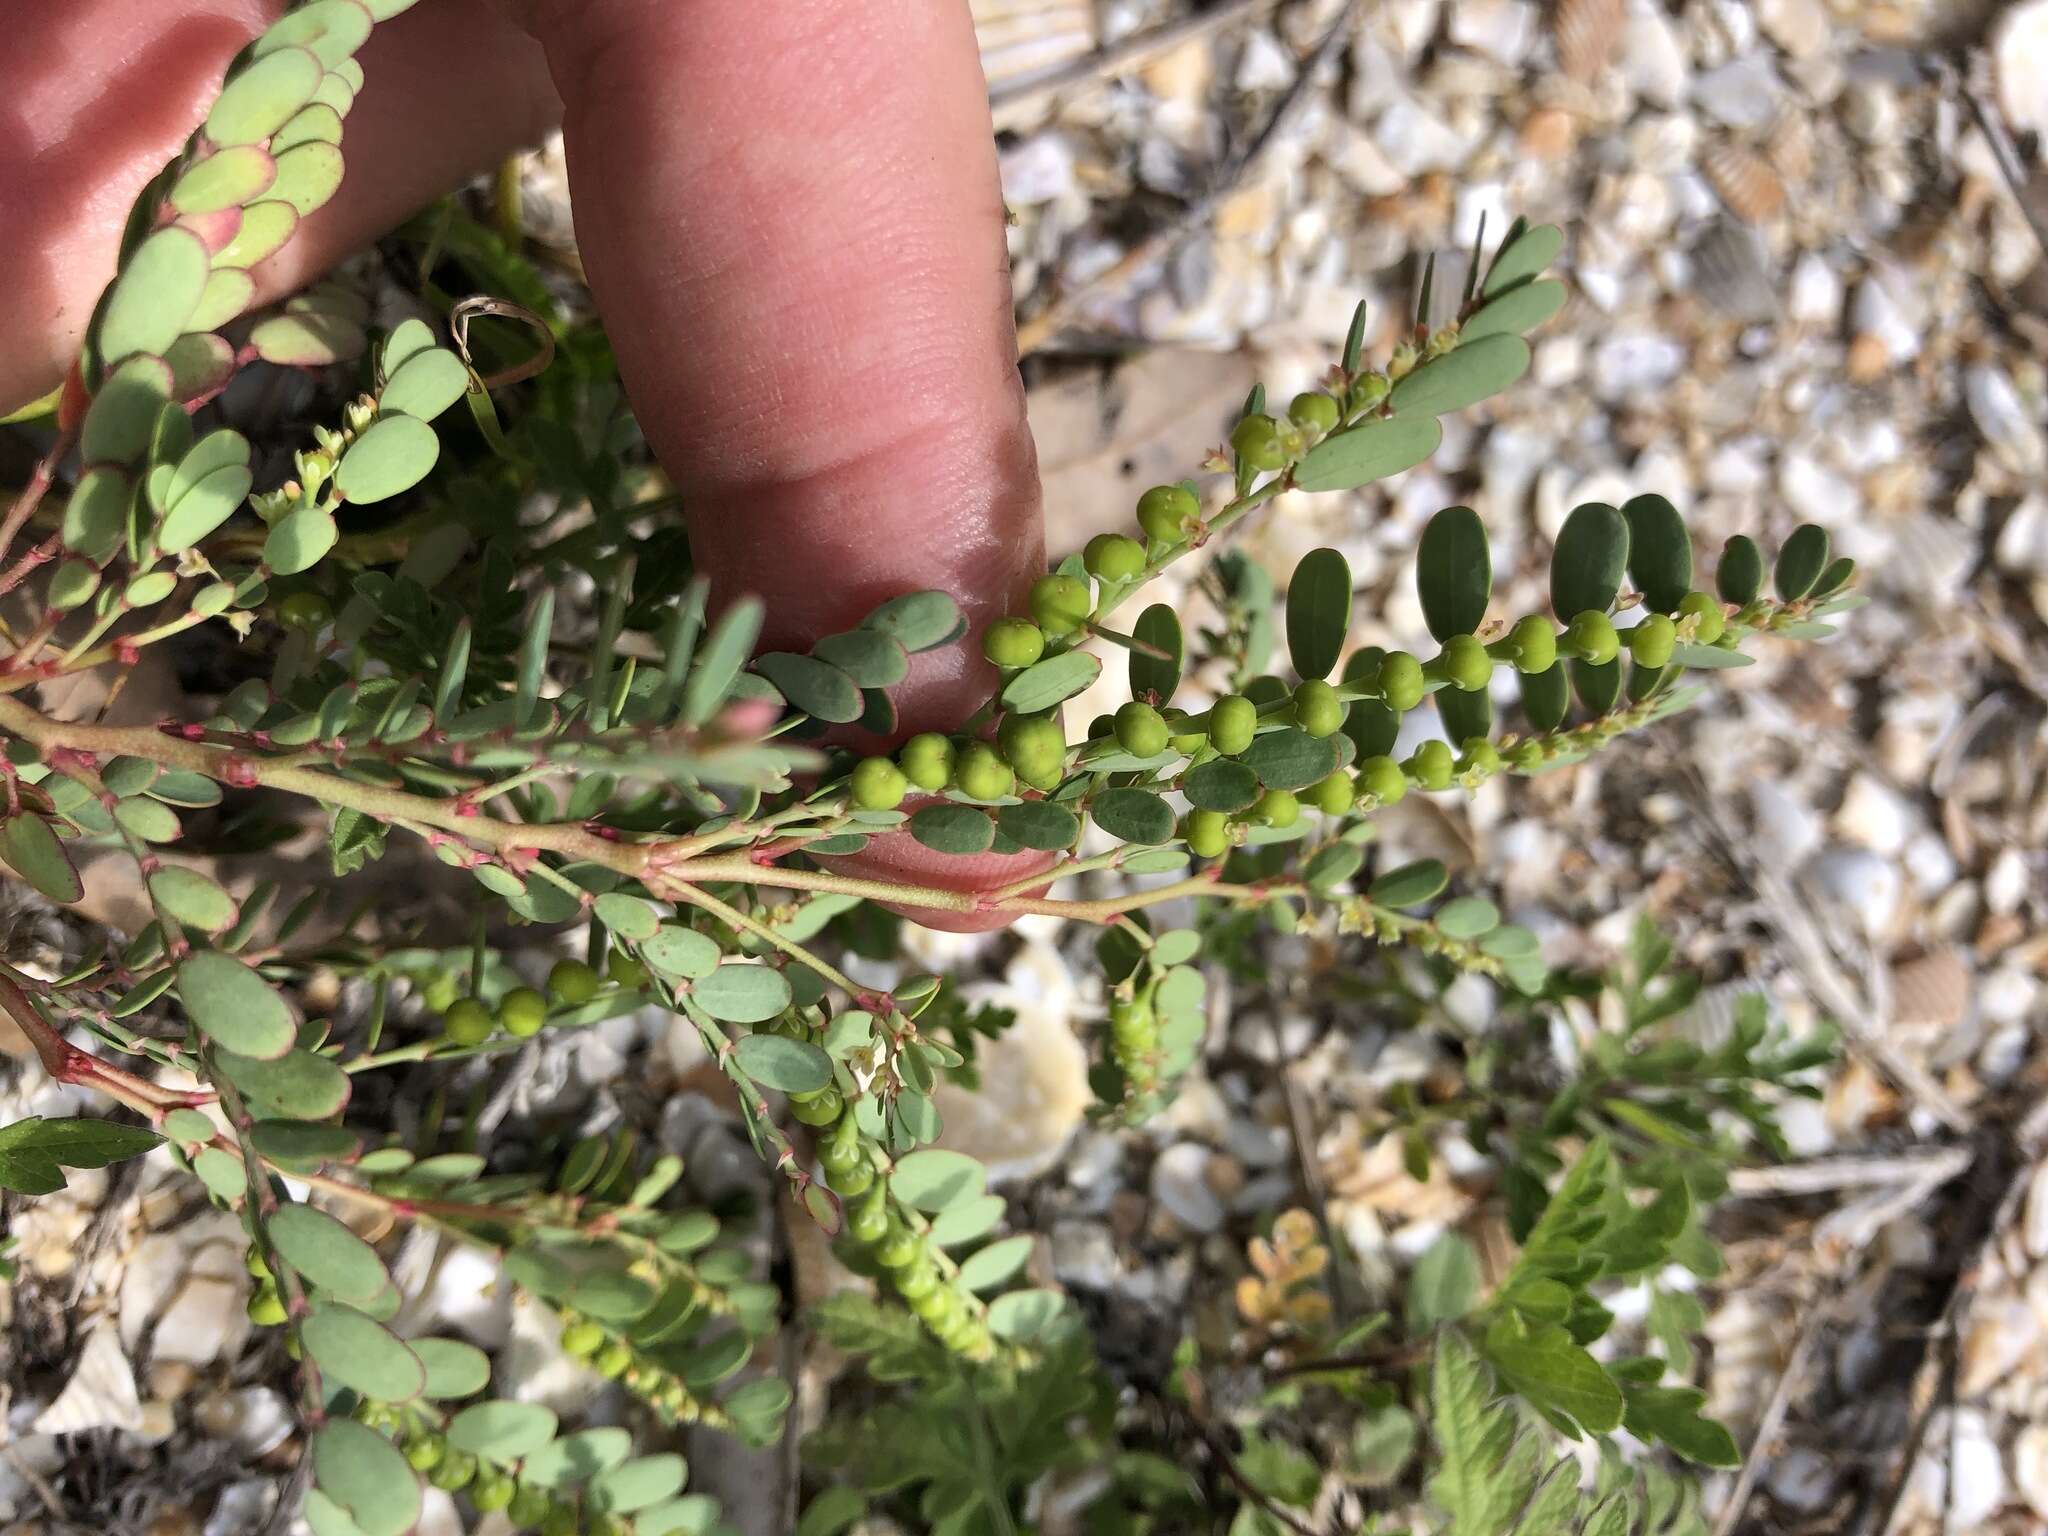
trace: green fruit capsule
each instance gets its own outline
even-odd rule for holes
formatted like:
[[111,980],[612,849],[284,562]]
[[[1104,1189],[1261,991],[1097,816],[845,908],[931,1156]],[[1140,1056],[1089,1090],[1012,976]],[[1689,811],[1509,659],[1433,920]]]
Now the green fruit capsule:
[[955,748],[948,738],[936,732],[928,732],[912,737],[898,752],[898,763],[908,780],[920,790],[935,792],[942,790],[951,779],[955,761]]
[[1592,664],[1603,664],[1614,659],[1619,649],[1619,637],[1610,618],[1598,610],[1588,610],[1575,616],[1568,627],[1561,647],[1578,658]]
[[1360,761],[1357,771],[1357,783],[1360,794],[1369,797],[1379,805],[1391,805],[1401,800],[1407,792],[1407,779],[1400,767],[1390,756],[1378,755]]
[[1143,546],[1126,535],[1114,533],[1102,533],[1089,540],[1084,550],[1084,565],[1091,575],[1102,581],[1119,583],[1133,579],[1144,570],[1146,558]]
[[446,1039],[455,1045],[468,1046],[480,1044],[489,1039],[493,1032],[493,1022],[490,1012],[474,998],[462,998],[452,1005],[443,1017],[443,1032]]
[[890,1229],[886,1210],[864,1205],[849,1216],[847,1231],[853,1240],[865,1247],[871,1247],[883,1241],[888,1236]]
[[973,799],[994,800],[1010,795],[1015,786],[1015,773],[992,746],[977,742],[961,753],[956,763],[955,780],[961,792]]
[[1030,588],[1029,603],[1032,617],[1045,634],[1056,637],[1067,635],[1081,628],[1091,617],[1093,601],[1090,585],[1079,578],[1055,573],[1039,578]]
[[246,1313],[250,1321],[259,1326],[275,1326],[283,1323],[287,1316],[287,1309],[278,1291],[266,1283],[255,1290],[246,1305]]
[[1320,434],[1329,432],[1337,423],[1341,413],[1337,402],[1327,394],[1313,391],[1296,394],[1289,407],[1289,418],[1300,428]]
[[1347,712],[1344,703],[1330,684],[1320,679],[1302,681],[1294,691],[1292,702],[1296,722],[1303,731],[1314,737],[1328,737],[1341,729]]
[[480,1512],[490,1512],[508,1509],[514,1496],[515,1486],[512,1478],[494,1468],[479,1475],[469,1495],[472,1505]]
[[278,618],[286,627],[309,633],[318,631],[331,621],[333,616],[331,606],[325,597],[313,591],[299,591],[288,596],[279,604]]
[[922,1243],[915,1233],[897,1223],[892,1222],[887,1236],[881,1240],[875,1255],[877,1262],[889,1269],[903,1269],[913,1264],[924,1252]]
[[909,1304],[911,1311],[923,1321],[936,1328],[944,1321],[952,1321],[953,1310],[958,1304],[949,1290],[938,1288],[917,1298]]
[[903,1268],[895,1278],[894,1284],[899,1294],[907,1300],[913,1300],[931,1292],[939,1284],[937,1273],[929,1257],[920,1256],[916,1261]]
[[579,1006],[590,1001],[599,990],[599,977],[592,967],[580,960],[565,959],[558,962],[551,968],[547,982],[548,993],[557,1000],[569,1006]]
[[1231,435],[1230,443],[1241,464],[1255,471],[1267,471],[1279,468],[1286,460],[1278,425],[1271,416],[1260,413],[1246,416],[1238,422]]
[[897,809],[908,792],[909,780],[906,774],[886,756],[864,757],[850,775],[849,792],[854,808],[866,811],[885,811]]
[[1149,1051],[1156,1043],[1156,1021],[1154,1012],[1149,1003],[1138,1000],[1116,1002],[1111,1009],[1110,1020],[1112,1038],[1120,1054],[1132,1055]]
[[1629,642],[1632,658],[1637,666],[1649,669],[1660,669],[1670,661],[1676,642],[1676,625],[1668,615],[1652,614],[1639,621],[1630,633]]
[[1448,744],[1441,740],[1430,740],[1422,744],[1410,758],[1407,765],[1408,770],[1421,788],[1431,791],[1439,791],[1450,787],[1454,771],[1454,756]]
[[447,1450],[445,1441],[439,1435],[421,1435],[407,1441],[402,1448],[402,1453],[408,1463],[416,1472],[425,1473],[432,1471],[443,1460]]
[[1167,751],[1170,733],[1164,718],[1156,708],[1139,700],[1124,704],[1115,714],[1115,730],[1118,742],[1127,753],[1140,758],[1148,758]]
[[791,1096],[791,1107],[794,1117],[804,1124],[815,1127],[831,1125],[838,1120],[844,1108],[843,1097],[836,1088],[828,1086],[809,1093]]
[[1222,856],[1229,848],[1229,826],[1227,814],[1217,811],[1196,809],[1189,811],[1183,819],[1181,831],[1191,853],[1197,858],[1212,859]]
[[1294,825],[1300,817],[1300,802],[1293,792],[1277,789],[1267,789],[1251,811],[1251,817],[1263,825],[1278,828],[1285,828]]
[[846,1198],[852,1198],[866,1193],[874,1184],[875,1176],[871,1162],[863,1155],[851,1167],[839,1171],[827,1170],[827,1183],[834,1192]]
[[1258,708],[1247,696],[1233,693],[1217,698],[1209,713],[1207,731],[1209,744],[1224,756],[1236,756],[1247,750],[1253,742],[1258,720]]
[[1183,485],[1163,485],[1150,488],[1141,496],[1137,505],[1137,520],[1148,537],[1163,544],[1176,544],[1186,537],[1187,526],[1199,516],[1200,505],[1195,495]]
[[465,1452],[451,1451],[428,1473],[428,1480],[434,1487],[450,1492],[459,1491],[470,1483],[477,1471],[476,1457]]
[[509,992],[500,1002],[497,1012],[497,1022],[507,1033],[520,1038],[529,1038],[538,1033],[545,1023],[548,1007],[547,998],[534,989],[522,987]]
[[562,1331],[560,1341],[563,1351],[573,1359],[588,1359],[604,1346],[606,1337],[600,1325],[588,1318],[580,1319],[565,1326]]
[[1514,745],[1506,754],[1508,762],[1517,770],[1527,772],[1539,767],[1545,761],[1542,742],[1534,738],[1526,738]]
[[617,1379],[633,1363],[633,1353],[630,1346],[622,1340],[611,1340],[592,1359],[592,1364],[597,1373],[607,1379]]
[[1702,645],[1711,645],[1718,641],[1725,632],[1726,616],[1723,606],[1711,595],[1703,591],[1690,591],[1682,598],[1678,606],[1680,618],[1691,618],[1694,622],[1693,640]]
[[508,1519],[515,1529],[529,1529],[541,1524],[549,1514],[550,1500],[548,1494],[542,1489],[521,1482],[516,1485],[516,1490],[508,1512]]
[[1039,626],[1024,618],[1006,617],[995,621],[984,631],[982,642],[983,653],[988,661],[1001,668],[1014,669],[1029,667],[1042,657],[1046,643],[1046,634]]
[[1003,757],[1019,777],[1034,783],[1048,777],[1056,778],[1064,765],[1066,746],[1065,735],[1058,722],[1049,715],[1012,715],[1005,717],[998,731],[998,746]]
[[1327,815],[1341,815],[1351,810],[1355,797],[1355,790],[1352,778],[1345,770],[1339,768],[1309,790],[1309,800],[1320,811]]
[[445,1013],[461,995],[460,983],[453,974],[444,972],[434,976],[422,989],[420,994],[423,1005],[430,1011],[437,1014]]
[[607,955],[606,970],[607,978],[615,985],[628,990],[637,989],[646,985],[649,979],[649,973],[645,965],[625,950],[615,948]]
[[1475,737],[1467,741],[1456,766],[1456,771],[1461,775],[1488,776],[1500,770],[1502,760],[1498,749],[1492,741],[1485,738]]
[[1518,621],[1510,632],[1509,639],[1514,649],[1514,664],[1524,675],[1546,672],[1555,663],[1557,654],[1557,634],[1551,622],[1538,615],[1529,615]]
[[1442,669],[1446,679],[1462,691],[1473,692],[1486,688],[1491,676],[1494,662],[1481,641],[1473,634],[1452,635],[1445,643],[1441,655]]
[[1425,696],[1425,681],[1420,661],[1410,653],[1398,650],[1387,653],[1380,662],[1377,679],[1377,688],[1387,706],[1398,713],[1405,713],[1417,707]]

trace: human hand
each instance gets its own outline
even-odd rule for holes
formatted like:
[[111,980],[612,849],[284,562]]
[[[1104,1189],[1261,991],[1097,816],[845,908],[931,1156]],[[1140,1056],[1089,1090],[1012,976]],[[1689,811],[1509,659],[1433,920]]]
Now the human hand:
[[[953,727],[986,698],[992,679],[972,639],[991,618],[1018,610],[1045,561],[1038,479],[1016,366],[999,184],[972,22],[958,0],[803,0],[425,0],[378,30],[362,54],[367,85],[347,124],[345,186],[258,275],[261,298],[287,293],[447,188],[563,122],[582,257],[643,429],[682,495],[696,561],[719,594],[757,593],[767,602],[766,646],[797,647],[853,624],[883,598],[925,587],[953,592],[970,622],[964,644],[918,657],[897,699],[905,730]],[[202,118],[228,59],[281,9],[273,0],[83,0],[10,16],[0,87],[0,410],[50,389],[75,355],[135,194]],[[896,833],[837,865],[853,874],[969,891],[1008,883],[1048,862],[1043,855],[949,858]],[[932,913],[933,927],[993,927],[984,917]]]

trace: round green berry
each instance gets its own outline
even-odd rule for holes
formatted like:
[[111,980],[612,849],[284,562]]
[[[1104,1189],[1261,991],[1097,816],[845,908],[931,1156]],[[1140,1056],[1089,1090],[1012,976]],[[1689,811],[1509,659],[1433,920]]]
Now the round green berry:
[[866,811],[889,811],[899,807],[909,788],[909,780],[905,772],[886,756],[866,757],[855,766],[849,781],[850,798],[855,809]]
[[1380,662],[1376,687],[1387,706],[1398,713],[1404,713],[1417,707],[1425,695],[1425,680],[1420,662],[1412,654],[1398,650],[1387,653]]
[[890,1230],[887,1210],[864,1205],[849,1216],[847,1230],[853,1240],[865,1247],[871,1247],[882,1242],[888,1235]]
[[1137,507],[1138,522],[1148,537],[1164,544],[1177,543],[1185,537],[1186,527],[1199,516],[1200,505],[1195,495],[1182,485],[1163,485],[1150,488],[1140,497]]
[[1575,616],[1568,626],[1562,647],[1578,658],[1592,664],[1603,664],[1614,659],[1619,649],[1619,638],[1611,619],[1605,614],[1596,610],[1587,610]]
[[1387,396],[1391,387],[1391,381],[1385,373],[1374,371],[1363,375],[1354,383],[1347,398],[1353,410],[1364,410],[1375,406]]
[[851,1198],[865,1193],[874,1185],[875,1177],[871,1162],[862,1156],[853,1166],[839,1171],[827,1170],[827,1183],[834,1192],[845,1198]]
[[1521,740],[1508,750],[1506,759],[1515,769],[1527,772],[1539,767],[1544,761],[1543,743],[1534,737]]
[[633,1363],[633,1353],[630,1346],[622,1340],[611,1340],[592,1359],[592,1364],[597,1373],[607,1379],[616,1379]]
[[1336,400],[1325,393],[1311,391],[1298,394],[1291,401],[1288,414],[1291,421],[1304,430],[1319,433],[1326,433],[1335,426],[1340,417],[1340,409]]
[[616,985],[627,990],[637,989],[646,985],[649,980],[648,968],[634,956],[625,950],[613,948],[607,956],[606,971],[607,978]]
[[462,998],[452,1005],[443,1017],[443,1033],[448,1041],[460,1047],[479,1044],[490,1038],[493,1031],[493,1022],[490,1012],[475,998]]
[[474,1477],[477,1469],[477,1459],[469,1453],[450,1450],[428,1474],[428,1480],[434,1487],[451,1492],[458,1491],[467,1486]]
[[1318,679],[1311,679],[1302,682],[1293,693],[1293,708],[1296,722],[1302,730],[1314,737],[1326,737],[1334,734],[1342,727],[1346,713],[1345,705],[1328,682]]
[[1420,787],[1426,790],[1439,791],[1449,787],[1454,771],[1454,756],[1448,744],[1441,740],[1431,740],[1422,743],[1408,761],[1408,769]]
[[976,742],[960,754],[955,765],[955,780],[962,793],[974,799],[993,800],[1008,796],[1015,787],[1015,773],[994,748],[985,743]]
[[1698,644],[1711,645],[1720,639],[1725,631],[1726,615],[1722,604],[1713,596],[1703,591],[1690,591],[1679,602],[1678,611],[1681,618],[1691,618],[1695,621],[1694,638]]
[[428,1473],[440,1464],[447,1451],[446,1442],[440,1436],[429,1434],[410,1439],[402,1446],[402,1454],[415,1472]]
[[1122,706],[1115,715],[1115,729],[1118,742],[1127,753],[1140,758],[1150,758],[1167,750],[1170,734],[1166,721],[1157,708],[1139,701],[1132,701]]
[[1091,616],[1093,599],[1089,584],[1079,578],[1056,573],[1039,578],[1030,588],[1029,603],[1032,617],[1047,636],[1064,636],[1081,628]]
[[889,1269],[902,1269],[911,1265],[923,1252],[923,1246],[917,1234],[899,1224],[892,1222],[887,1236],[880,1241],[875,1254],[877,1262]]
[[1351,776],[1344,769],[1338,769],[1312,787],[1309,793],[1310,802],[1320,811],[1327,815],[1340,815],[1349,811],[1354,803],[1355,789]]
[[950,1320],[952,1309],[958,1304],[949,1291],[943,1288],[937,1288],[911,1301],[910,1308],[913,1313],[928,1324],[936,1327],[942,1319]]
[[1029,667],[1041,658],[1045,650],[1046,634],[1039,626],[1024,618],[1006,617],[995,621],[983,632],[982,645],[984,655],[989,662],[1001,668],[1014,669]]
[[251,1322],[260,1326],[274,1326],[284,1323],[288,1310],[275,1286],[265,1284],[255,1289],[246,1305],[246,1314]]
[[1220,811],[1194,809],[1187,813],[1182,824],[1182,834],[1193,856],[1204,859],[1213,859],[1225,853],[1229,846],[1229,828],[1228,817]]
[[515,1529],[526,1530],[540,1525],[549,1512],[550,1500],[545,1490],[519,1482],[507,1513],[509,1521]]
[[507,1033],[520,1038],[529,1038],[538,1033],[545,1023],[548,1007],[547,997],[532,988],[521,987],[511,991],[499,1002],[496,1021]]
[[1670,660],[1676,643],[1676,625],[1668,615],[1652,614],[1642,619],[1632,630],[1629,637],[1631,656],[1637,666],[1649,669],[1663,668]]
[[573,1359],[587,1359],[605,1345],[606,1335],[598,1323],[586,1318],[570,1323],[563,1328],[560,1339],[563,1352]]
[[548,991],[556,1000],[571,1006],[579,1006],[590,1001],[597,993],[600,983],[599,977],[592,967],[580,960],[565,959],[558,962],[551,968],[547,982]]
[[921,1256],[918,1260],[905,1267],[895,1278],[894,1284],[899,1294],[907,1300],[913,1300],[929,1293],[938,1286],[938,1275],[929,1258]]
[[284,598],[278,607],[278,618],[286,627],[310,633],[322,628],[333,619],[332,608],[326,598],[315,591],[298,591]]
[[1217,699],[1209,712],[1207,731],[1209,742],[1218,752],[1226,756],[1236,756],[1249,748],[1255,736],[1258,718],[1258,708],[1247,696],[1233,693]]
[[1052,716],[1045,714],[1012,714],[1005,717],[998,731],[998,745],[1002,756],[1019,777],[1034,784],[1057,777],[1064,767],[1066,744],[1064,732]]
[[1230,443],[1241,464],[1257,472],[1278,469],[1286,460],[1278,425],[1271,416],[1256,412],[1241,419],[1231,433]]
[[1510,632],[1509,639],[1514,649],[1514,664],[1524,675],[1547,672],[1557,659],[1557,634],[1550,621],[1538,615],[1528,615],[1518,621]]
[[481,1472],[469,1494],[470,1501],[475,1509],[485,1513],[508,1509],[514,1496],[515,1486],[511,1477],[495,1469],[487,1469]]
[[815,1127],[831,1125],[839,1119],[844,1107],[842,1094],[835,1088],[828,1086],[809,1093],[791,1096],[791,1107],[794,1117],[804,1124]]
[[952,776],[955,760],[955,748],[948,738],[936,732],[928,732],[912,737],[898,752],[898,763],[908,780],[920,790],[935,792],[944,789]]
[[1483,777],[1499,772],[1502,762],[1499,750],[1491,740],[1479,736],[1465,741],[1463,752],[1457,764],[1457,771],[1462,774],[1475,774]]
[[460,983],[454,974],[447,972],[435,974],[423,987],[420,994],[423,1005],[436,1014],[445,1013],[461,994]]
[[1253,819],[1264,825],[1276,828],[1284,828],[1294,825],[1300,817],[1300,803],[1294,792],[1278,789],[1267,789],[1253,808],[1251,814]]
[[1372,797],[1378,805],[1391,805],[1401,800],[1407,792],[1407,780],[1399,765],[1388,755],[1376,755],[1363,760],[1357,768],[1357,783],[1360,794]]
[[1142,572],[1147,561],[1142,545],[1125,535],[1114,533],[1102,533],[1089,540],[1084,550],[1084,564],[1089,573],[1104,582],[1123,582],[1133,579]]
[[1453,635],[1444,644],[1441,658],[1444,677],[1460,690],[1470,692],[1485,689],[1492,674],[1493,662],[1484,645],[1474,634]]

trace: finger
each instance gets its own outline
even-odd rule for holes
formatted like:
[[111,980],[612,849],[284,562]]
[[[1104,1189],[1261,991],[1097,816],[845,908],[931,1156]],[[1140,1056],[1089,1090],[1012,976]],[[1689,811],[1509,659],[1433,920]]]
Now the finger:
[[[581,252],[644,429],[683,495],[696,561],[720,593],[756,592],[767,602],[769,645],[796,647],[855,624],[881,600],[922,587],[953,592],[970,620],[963,643],[914,658],[912,676],[895,692],[904,730],[954,727],[985,699],[994,680],[973,641],[990,618],[1019,610],[1045,559],[1036,468],[1016,367],[1000,193],[986,99],[969,11],[954,0],[823,0],[765,7],[754,0],[546,0],[528,10],[560,91]],[[934,854],[896,833],[848,862],[880,877],[982,891],[1043,866],[1042,856],[966,861]]]
[[[191,0],[172,9],[157,0],[93,0],[89,3],[27,6],[9,16],[0,80],[0,300],[0,412],[53,388],[75,354],[99,294],[113,275],[120,234],[134,198],[204,118],[230,59],[283,8],[279,0]],[[361,55],[367,81],[344,129],[349,172],[337,199],[311,217],[279,255],[255,270],[262,298],[286,293],[510,150],[541,138],[559,112],[540,48],[485,0],[429,0],[378,28]]]

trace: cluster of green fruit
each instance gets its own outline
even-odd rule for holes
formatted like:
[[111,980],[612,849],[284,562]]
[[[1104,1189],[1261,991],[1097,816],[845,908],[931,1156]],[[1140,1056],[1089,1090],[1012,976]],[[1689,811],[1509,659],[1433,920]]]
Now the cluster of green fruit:
[[789,1096],[794,1117],[820,1131],[819,1161],[829,1188],[845,1202],[844,1238],[884,1270],[907,1306],[947,1348],[969,1359],[982,1360],[993,1354],[995,1346],[982,1306],[941,1274],[936,1248],[927,1233],[915,1231],[892,1206],[886,1177],[879,1176],[854,1112],[837,1089],[829,1087]]
[[445,1437],[435,1431],[416,1431],[405,1438],[400,1448],[409,1464],[433,1487],[452,1493],[462,1491],[479,1514],[502,1513],[513,1530],[538,1530],[542,1536],[628,1536],[632,1523],[622,1518],[584,1510],[576,1499],[527,1482],[501,1466],[450,1446]]
[[[565,959],[552,966],[544,991],[522,986],[507,991],[493,1009],[474,996],[460,995],[459,983],[452,974],[441,973],[423,989],[422,999],[429,1010],[440,1015],[443,1038],[451,1045],[464,1047],[482,1044],[501,1033],[514,1038],[531,1038],[541,1030],[554,1006],[575,1008],[592,1001],[605,981],[593,967],[579,960]],[[615,949],[608,956],[606,975],[612,983],[626,990],[644,985],[648,972],[635,957]]]

